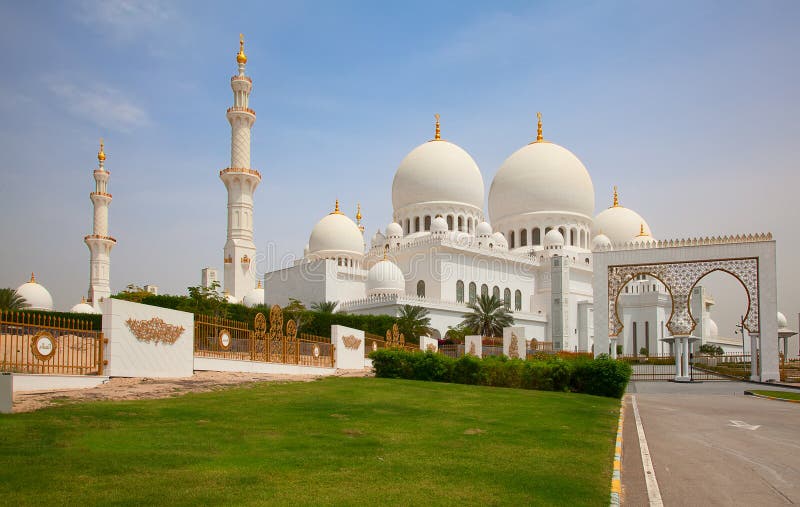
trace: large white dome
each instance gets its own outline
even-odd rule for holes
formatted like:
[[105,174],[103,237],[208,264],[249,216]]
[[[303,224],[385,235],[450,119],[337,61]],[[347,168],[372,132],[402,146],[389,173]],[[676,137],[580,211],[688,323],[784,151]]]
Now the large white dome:
[[590,218],[594,210],[594,190],[590,175],[579,159],[568,150],[554,143],[539,141],[525,146],[514,153],[501,165],[491,185],[489,195],[489,212],[492,222],[496,223],[506,218],[536,212],[562,212],[579,214]]
[[375,295],[398,294],[403,294],[405,290],[405,282],[402,271],[396,264],[389,260],[383,259],[374,265],[369,269],[366,284],[367,294],[370,296]]
[[338,200],[337,207],[335,211],[324,217],[316,224],[312,230],[309,241],[309,254],[324,252],[333,252],[363,255],[364,251],[364,241],[362,233],[356,224],[348,217],[338,211]]
[[24,299],[28,306],[28,309],[53,311],[53,300],[48,290],[43,286],[36,282],[34,274],[32,272],[30,281],[19,286],[16,290],[17,294]]
[[455,144],[442,140],[433,140],[416,147],[402,161],[395,174],[392,187],[392,198],[394,210],[396,211],[414,204],[434,202],[450,202],[470,205],[482,209],[484,198],[484,182],[478,166],[467,152]]
[[617,205],[609,208],[603,211],[596,216],[594,220],[593,230],[595,235],[601,233],[607,236],[613,244],[620,244],[630,242],[639,235],[642,226],[646,235],[653,237],[650,228],[646,221],[637,213],[631,209]]
[[260,281],[259,281],[256,288],[252,289],[249,293],[244,296],[242,302],[245,306],[252,307],[259,305],[263,305],[265,300],[265,292],[263,287]]

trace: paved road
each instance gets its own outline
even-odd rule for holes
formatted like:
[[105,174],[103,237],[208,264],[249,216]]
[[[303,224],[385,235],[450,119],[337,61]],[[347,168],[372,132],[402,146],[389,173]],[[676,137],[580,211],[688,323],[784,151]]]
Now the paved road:
[[[800,404],[787,403],[744,396],[743,390],[773,388],[744,383],[711,381],[691,385],[668,382],[633,382],[627,391],[636,398],[664,506],[732,506],[764,506],[800,504]],[[649,505],[634,417],[629,396],[627,396],[623,445],[623,506]]]

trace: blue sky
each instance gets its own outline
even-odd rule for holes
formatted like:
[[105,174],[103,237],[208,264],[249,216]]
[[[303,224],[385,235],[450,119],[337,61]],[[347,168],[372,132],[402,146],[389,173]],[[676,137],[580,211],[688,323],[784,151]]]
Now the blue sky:
[[[232,101],[229,85],[240,31],[245,33],[249,75],[255,80],[251,104],[259,115],[253,131],[252,163],[265,177],[256,195],[256,244],[269,255],[263,267],[275,266],[286,253],[300,255],[314,223],[332,208],[335,197],[352,216],[361,201],[369,236],[391,220],[391,180],[404,154],[433,135],[433,113],[441,113],[443,136],[467,149],[482,169],[487,190],[501,161],[535,136],[535,112],[543,111],[545,136],[575,152],[589,169],[594,182],[598,212],[610,203],[611,185],[619,184],[622,204],[639,211],[659,238],[772,231],[778,239],[779,307],[790,316],[800,311],[800,269],[791,261],[800,246],[797,233],[799,79],[800,3],[794,2],[372,2],[150,2],[7,2],[0,5],[0,149],[2,232],[0,286],[17,287],[33,269],[53,294],[58,308],[67,309],[86,292],[89,253],[81,238],[91,230],[90,192],[98,137],[106,138],[111,193],[110,232],[120,241],[112,254],[112,290],[133,283],[153,283],[174,294],[198,283],[202,266],[220,267],[225,234],[225,190],[216,173],[229,164],[229,127],[223,114]],[[717,300],[729,292],[722,283]]]

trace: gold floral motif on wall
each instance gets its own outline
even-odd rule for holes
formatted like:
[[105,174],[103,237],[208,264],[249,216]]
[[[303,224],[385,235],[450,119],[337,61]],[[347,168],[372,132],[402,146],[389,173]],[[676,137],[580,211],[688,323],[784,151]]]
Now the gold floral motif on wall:
[[140,341],[147,343],[165,343],[171,345],[175,343],[180,337],[186,328],[169,324],[156,316],[148,320],[139,320],[130,318],[126,321],[126,325],[134,336]]
[[519,353],[518,338],[513,331],[511,334],[511,341],[509,347],[509,357],[513,359],[519,359]]
[[354,335],[348,335],[341,338],[346,348],[356,350],[354,349],[358,349],[361,343],[361,339],[356,338]]

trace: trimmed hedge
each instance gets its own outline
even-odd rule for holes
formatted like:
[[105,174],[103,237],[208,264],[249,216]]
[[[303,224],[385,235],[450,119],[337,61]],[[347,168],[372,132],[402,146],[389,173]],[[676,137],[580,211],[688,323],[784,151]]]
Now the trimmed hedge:
[[100,331],[102,330],[102,315],[98,314],[85,314],[66,312],[21,309],[14,312],[35,315],[48,316],[54,318],[70,319],[74,321],[87,321],[91,326],[91,330]]
[[377,377],[444,382],[553,391],[568,391],[617,398],[622,398],[633,370],[629,364],[602,356],[598,358],[578,358],[569,361],[556,356],[529,360],[511,359],[504,357],[489,357],[481,359],[471,355],[466,355],[456,359],[438,353],[395,349],[380,349],[370,354]]

